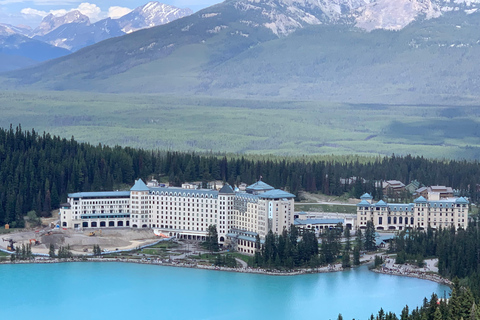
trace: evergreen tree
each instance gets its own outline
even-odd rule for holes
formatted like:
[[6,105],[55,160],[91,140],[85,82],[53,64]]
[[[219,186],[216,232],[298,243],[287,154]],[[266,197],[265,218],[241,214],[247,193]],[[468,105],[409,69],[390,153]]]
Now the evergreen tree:
[[54,258],[56,257],[55,253],[55,249],[53,244],[51,243],[49,247],[49,254],[50,258]]
[[353,264],[357,266],[360,265],[361,261],[360,263],[360,251],[358,246],[355,246],[353,250]]
[[376,248],[376,240],[375,235],[376,237],[374,226],[372,221],[367,221],[364,240],[364,247],[366,251],[374,251]]
[[207,249],[208,250],[213,253],[219,251],[218,234],[217,230],[216,225],[209,225],[208,230],[208,234],[206,238],[205,245]]

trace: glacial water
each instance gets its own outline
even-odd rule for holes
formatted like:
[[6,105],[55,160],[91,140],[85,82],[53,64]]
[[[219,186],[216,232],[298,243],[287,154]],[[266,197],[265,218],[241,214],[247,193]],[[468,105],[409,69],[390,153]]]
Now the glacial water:
[[382,307],[387,311],[399,312],[407,303],[411,308],[420,305],[424,297],[429,298],[433,292],[442,297],[449,292],[449,287],[425,280],[372,273],[365,267],[343,272],[294,276],[271,276],[135,264],[86,262],[80,263],[9,265],[0,265],[0,319],[14,320],[27,319],[63,319],[67,320],[116,319],[269,319],[336,319],[340,312],[345,319],[367,320],[371,313],[376,312]]

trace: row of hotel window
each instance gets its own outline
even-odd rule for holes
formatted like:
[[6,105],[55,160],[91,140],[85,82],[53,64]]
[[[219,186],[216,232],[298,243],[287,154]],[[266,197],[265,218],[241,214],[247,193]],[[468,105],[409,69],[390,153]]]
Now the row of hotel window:
[[[398,224],[409,224],[408,221],[409,220],[406,216],[403,220],[402,217],[398,217]],[[387,222],[387,224],[392,224],[392,222],[393,220],[393,224],[397,224],[397,217],[388,217]],[[378,217],[378,224],[383,224],[383,219],[382,217]],[[412,216],[410,219],[410,224],[414,224],[414,219]],[[363,221],[367,220],[367,217],[361,217],[361,221]],[[448,218],[445,218],[445,222],[449,222],[447,219]],[[453,217],[450,222],[453,222],[455,222],[454,221]],[[435,222],[437,221],[435,217],[433,221]],[[440,217],[439,222],[442,222],[442,220]],[[431,220],[429,217],[428,221],[431,222]],[[460,221],[464,222],[464,218]],[[422,218],[421,221],[424,221],[424,218]],[[459,219],[458,219],[459,221],[461,220]]]
[[[462,216],[463,218],[465,214],[462,210],[462,213],[458,212],[458,217]],[[366,213],[360,212],[360,215],[371,215],[371,213]],[[421,215],[417,214],[414,216],[424,216],[424,214],[422,211]],[[414,215],[414,213],[405,213],[407,215]],[[433,215],[434,216],[438,215],[437,214],[437,212],[433,212]],[[454,216],[454,212],[452,212],[451,214],[452,218]],[[397,213],[393,212],[395,213],[387,213],[391,215],[393,214],[394,215]],[[429,211],[428,216],[430,216],[432,215]],[[442,216],[442,212],[441,213],[440,211],[439,216]],[[448,213],[445,213],[445,216],[448,216]],[[382,215],[382,213],[378,213],[378,215]],[[403,214],[404,213],[399,213],[399,214]]]

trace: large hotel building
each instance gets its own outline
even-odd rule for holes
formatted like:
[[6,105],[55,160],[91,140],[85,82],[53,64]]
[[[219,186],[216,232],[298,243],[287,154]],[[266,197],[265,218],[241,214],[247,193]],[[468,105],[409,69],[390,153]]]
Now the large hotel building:
[[403,230],[407,228],[425,229],[429,226],[433,228],[445,228],[453,226],[457,229],[460,228],[466,229],[468,222],[468,215],[469,201],[462,197],[441,198],[435,192],[428,195],[428,200],[421,196],[415,199],[413,203],[406,204],[392,203],[387,203],[382,200],[374,203],[372,196],[368,194],[364,194],[361,198],[361,202],[357,204],[357,225],[362,229],[366,228],[367,221],[372,221],[377,230]]
[[235,191],[228,185],[224,185],[219,191],[207,189],[190,189],[171,187],[147,186],[140,178],[129,191],[87,192],[72,193],[68,195],[67,203],[62,205],[59,213],[62,227],[79,229],[90,228],[153,228],[156,233],[181,239],[204,240],[208,233],[208,226],[216,224],[220,244],[232,244],[237,251],[253,254],[255,250],[255,239],[258,234],[263,239],[270,229],[277,235],[294,223],[294,195],[275,188],[261,181],[247,187],[245,191]]

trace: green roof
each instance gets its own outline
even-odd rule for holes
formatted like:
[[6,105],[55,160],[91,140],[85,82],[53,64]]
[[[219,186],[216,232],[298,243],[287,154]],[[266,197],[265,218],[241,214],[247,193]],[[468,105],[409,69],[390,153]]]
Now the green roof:
[[468,204],[469,202],[466,198],[462,197],[458,198],[455,202],[457,203],[464,204]]
[[295,195],[292,194],[282,190],[276,189],[259,194],[258,196],[261,198],[271,199],[286,198],[295,198]]
[[232,188],[231,189],[230,185],[226,184],[219,190],[219,194],[234,194],[234,192]]
[[129,198],[130,196],[130,191],[107,191],[105,192],[85,192],[69,193],[68,196],[70,198],[116,198],[120,197],[125,198]]
[[251,185],[246,188],[247,191],[266,191],[276,189],[260,180],[255,183]]
[[149,189],[145,183],[144,183],[142,179],[138,179],[137,181],[136,179],[134,186],[129,190],[132,191],[150,191],[150,187]]
[[387,206],[387,203],[382,200],[378,201],[375,205],[376,206]]
[[427,203],[427,200],[422,196],[418,197],[418,198],[414,200],[414,203]]
[[356,205],[358,206],[370,206],[370,203],[365,200],[362,200],[361,202]]

